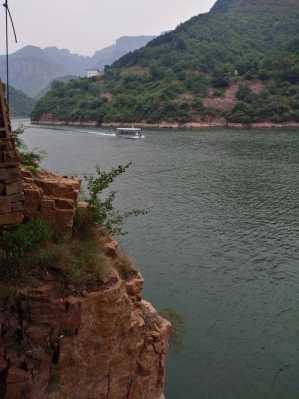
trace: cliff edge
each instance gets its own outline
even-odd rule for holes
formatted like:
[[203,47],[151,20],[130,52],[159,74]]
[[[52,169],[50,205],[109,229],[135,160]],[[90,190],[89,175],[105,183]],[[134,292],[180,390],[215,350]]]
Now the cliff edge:
[[[118,248],[118,244],[94,218],[90,219],[99,204],[78,204],[81,183],[78,178],[67,178],[35,168],[31,171],[22,167],[12,131],[2,85],[0,80],[0,294],[0,399],[163,399],[165,380],[165,363],[171,324],[160,316],[150,303],[146,302],[141,295],[144,281],[129,258]],[[112,172],[113,177],[124,172],[124,168],[120,167]],[[105,173],[104,177],[108,182],[113,178]]]
[[[143,278],[134,268],[132,262],[118,247],[118,243],[99,227],[95,227],[87,236],[74,232],[74,218],[77,211],[80,182],[77,178],[67,178],[43,171],[34,174],[22,169],[24,207],[21,214],[25,224],[31,221],[42,220],[54,229],[58,235],[55,240],[43,243],[39,248],[22,256],[14,262],[0,254],[0,399],[161,399],[165,383],[165,363],[171,326],[169,322],[161,318],[153,306],[142,298]],[[81,211],[84,215],[84,207],[81,203]],[[10,217],[9,208],[6,219]]]
[[[118,243],[98,227],[91,237],[79,237],[72,233],[81,182],[76,178],[67,178],[43,171],[33,174],[23,169],[24,221],[43,219],[58,232],[63,234],[56,243],[52,242],[43,244],[39,251],[31,253],[21,260],[21,267],[0,260],[0,398],[8,399],[159,399],[163,397],[165,381],[165,363],[171,327],[170,323],[159,316],[153,306],[142,298],[143,278],[135,269],[130,260],[118,247]],[[5,281],[5,274],[17,273]],[[64,234],[71,238],[63,239]]]
[[[170,323],[159,316],[151,304],[142,299],[143,279],[139,273],[125,280],[114,268],[112,275],[102,287],[75,295],[62,296],[60,283],[54,273],[47,273],[36,288],[20,289],[13,298],[0,301],[0,397],[6,399],[61,399],[66,398],[87,399],[160,399],[163,394],[165,379],[165,361],[171,327]],[[116,266],[119,259],[119,254],[115,240],[107,239],[104,246],[106,253]]]

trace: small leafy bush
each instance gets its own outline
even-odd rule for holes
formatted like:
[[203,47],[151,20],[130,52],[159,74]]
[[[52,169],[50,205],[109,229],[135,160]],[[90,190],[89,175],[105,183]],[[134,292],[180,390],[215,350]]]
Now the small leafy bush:
[[[122,229],[122,224],[128,216],[146,214],[146,211],[134,209],[123,214],[114,208],[115,192],[104,193],[116,177],[124,173],[130,165],[115,167],[109,173],[97,168],[97,176],[85,177],[89,196],[85,208],[79,208],[75,217],[74,235],[63,240],[52,231],[46,222],[41,219],[36,219],[3,231],[0,237],[0,282],[7,282],[14,286],[34,284],[46,273],[58,273],[64,286],[73,285],[78,288],[87,287],[94,287],[105,283],[111,274],[111,261],[105,254],[102,247],[103,239],[107,234],[125,234]],[[128,257],[124,256],[119,259],[119,270],[121,275],[127,278],[136,273],[134,264]]]
[[9,229],[3,233],[2,242],[2,247],[7,257],[21,257],[27,252],[31,250],[35,247],[42,242],[46,241],[51,239],[52,234],[50,229],[47,223],[41,219],[36,219],[26,223],[22,224]]
[[108,172],[101,170],[98,166],[96,169],[96,176],[84,176],[87,186],[88,193],[87,204],[87,208],[83,210],[78,211],[75,217],[75,230],[83,235],[88,233],[89,229],[94,226],[101,226],[106,229],[106,231],[113,235],[122,235],[127,234],[123,231],[122,226],[126,218],[132,216],[144,215],[148,211],[135,209],[122,214],[115,208],[113,203],[115,199],[116,193],[114,190],[104,197],[103,194],[109,187],[114,182],[115,178],[126,172],[131,165],[131,162],[126,165],[113,168]]
[[98,166],[96,169],[97,175],[86,177],[88,191],[89,195],[88,204],[88,209],[94,223],[104,227],[113,234],[121,234],[121,225],[123,222],[123,218],[119,212],[113,207],[113,203],[116,194],[113,190],[105,199],[101,199],[100,196],[113,182],[115,178],[124,173],[130,167],[131,163],[130,163],[125,166],[119,166],[118,168],[114,168],[109,172],[102,171]]
[[23,263],[28,264],[27,270],[31,269],[40,270],[54,270],[60,274],[66,282],[81,286],[88,284],[98,284],[102,282],[109,273],[111,269],[111,264],[110,259],[105,256],[97,239],[96,235],[84,240],[78,239],[74,239],[61,243],[50,242],[43,246],[41,246],[27,255],[28,262],[24,258]]
[[68,287],[72,284],[76,290],[78,288],[97,287],[103,284],[111,271],[111,260],[104,253],[97,237],[96,234],[84,240],[73,238],[61,243],[56,243],[52,241],[41,241],[39,244],[31,242],[21,247],[24,255],[20,256],[21,251],[19,251],[20,245],[13,245],[10,247],[19,249],[8,253],[0,249],[0,282],[15,287],[32,285],[36,281],[38,282],[41,277],[50,272],[57,276],[61,282],[63,287]]
[[109,273],[111,269],[111,262],[98,247],[98,243],[94,240],[89,240],[83,241],[82,240],[66,244],[60,248],[60,255],[58,258],[58,266],[63,272],[67,279],[75,284],[91,284],[103,282],[105,278]]

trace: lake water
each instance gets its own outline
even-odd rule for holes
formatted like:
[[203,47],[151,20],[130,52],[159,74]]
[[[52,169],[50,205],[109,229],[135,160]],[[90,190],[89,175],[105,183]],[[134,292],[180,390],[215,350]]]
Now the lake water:
[[182,131],[147,131],[145,140],[126,140],[103,134],[109,132],[95,129],[69,128],[65,130],[53,130],[35,127],[26,129],[25,139],[28,146],[45,150],[48,155],[42,166],[64,174],[76,174],[93,173],[96,163],[105,169],[132,161],[133,165],[125,176],[119,178],[114,187],[119,192],[118,205],[121,209],[134,208],[149,208],[148,216],[131,219],[126,225],[129,235],[120,240],[129,254],[136,258],[146,281],[145,296],[159,309],[172,308],[184,319],[183,347],[172,351],[168,364],[167,399],[299,399],[299,130],[256,131],[220,130]]

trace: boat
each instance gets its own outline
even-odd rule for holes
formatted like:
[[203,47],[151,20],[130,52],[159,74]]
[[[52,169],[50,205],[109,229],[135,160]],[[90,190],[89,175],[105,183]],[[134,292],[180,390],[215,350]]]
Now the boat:
[[144,135],[142,133],[142,129],[138,128],[117,128],[116,131],[117,136],[126,138],[131,139],[139,139],[144,138]]

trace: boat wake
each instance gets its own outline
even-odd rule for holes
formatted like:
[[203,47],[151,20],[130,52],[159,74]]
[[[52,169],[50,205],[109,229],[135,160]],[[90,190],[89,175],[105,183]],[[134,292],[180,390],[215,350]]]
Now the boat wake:
[[83,130],[85,131],[81,130],[78,132],[83,133],[92,134],[96,135],[101,136],[116,137],[116,134],[111,132],[105,132],[91,131]]
[[104,132],[93,130],[86,130],[70,129],[57,126],[53,126],[45,125],[46,126],[38,125],[26,125],[23,127],[32,129],[30,128],[49,130],[61,131],[67,134],[79,134],[77,133],[85,134],[89,134],[106,137],[116,137],[116,134],[110,131],[106,132]]

